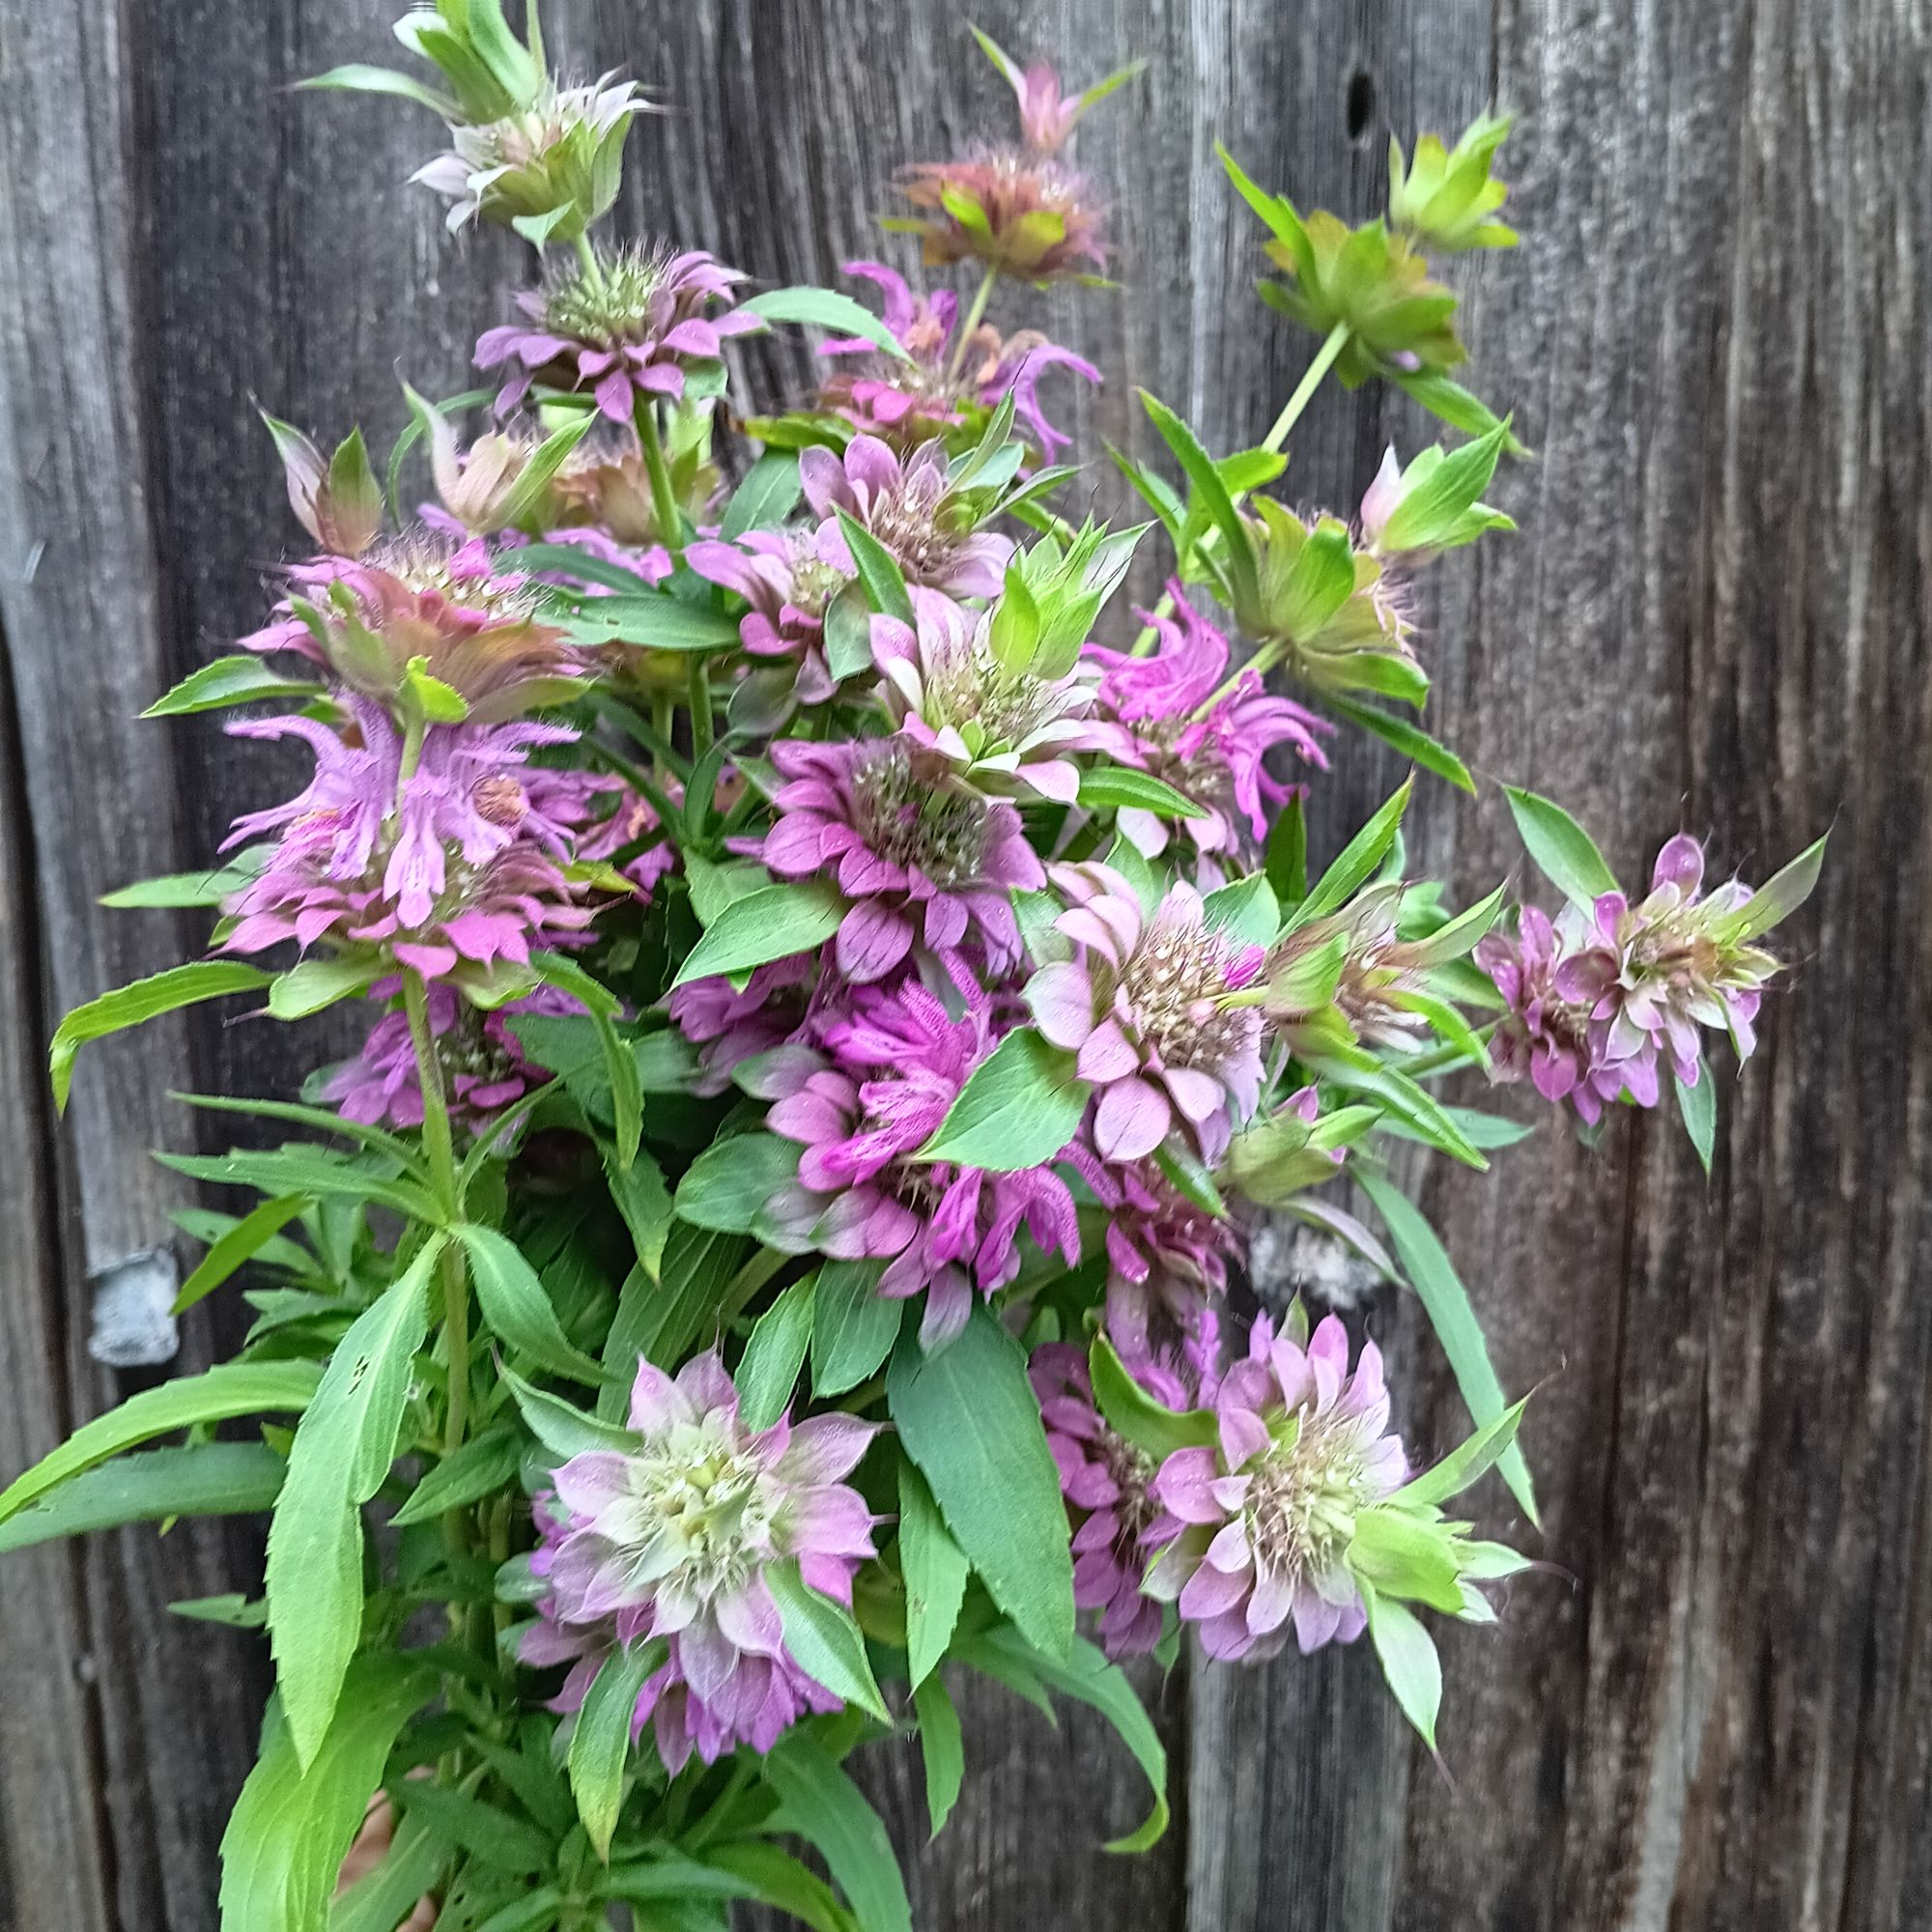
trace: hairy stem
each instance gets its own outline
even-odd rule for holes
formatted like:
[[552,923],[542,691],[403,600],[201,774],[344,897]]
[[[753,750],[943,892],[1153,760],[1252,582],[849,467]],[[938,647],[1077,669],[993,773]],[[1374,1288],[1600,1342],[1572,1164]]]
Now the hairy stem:
[[657,420],[655,404],[648,398],[640,397],[636,408],[636,420],[649,478],[653,507],[653,519],[661,538],[672,552],[683,548],[682,520],[677,506],[667,457]]

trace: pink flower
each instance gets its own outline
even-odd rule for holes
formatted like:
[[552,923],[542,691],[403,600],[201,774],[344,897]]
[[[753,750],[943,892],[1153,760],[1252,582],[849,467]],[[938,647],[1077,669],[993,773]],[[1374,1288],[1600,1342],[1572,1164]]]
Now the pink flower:
[[475,364],[486,370],[509,365],[509,374],[496,401],[499,415],[522,405],[535,381],[565,391],[590,390],[601,412],[613,422],[629,423],[639,400],[683,397],[688,367],[719,359],[724,340],[764,327],[756,316],[741,311],[709,315],[713,303],[730,304],[739,275],[700,250],[684,253],[633,247],[600,258],[595,277],[575,261],[555,269],[542,287],[515,298],[527,322],[490,328],[477,342]]
[[580,1705],[603,1652],[642,1639],[664,1638],[670,1654],[639,1696],[633,1729],[654,1719],[660,1755],[674,1774],[695,1749],[708,1763],[744,1742],[762,1753],[805,1711],[838,1709],[840,1700],[809,1678],[786,1648],[779,1608],[767,1579],[773,1569],[795,1562],[805,1585],[849,1606],[854,1572],[873,1551],[871,1515],[861,1493],[841,1481],[860,1460],[876,1427],[838,1411],[751,1432],[740,1419],[736,1390],[715,1350],[689,1361],[673,1379],[643,1360],[639,1365],[628,1420],[639,1438],[634,1451],[585,1451],[556,1468],[554,1495],[538,1510],[543,1544],[531,1566],[552,1586],[540,1625],[523,1640],[522,1656],[532,1664],[581,1660],[558,1704]]
[[986,796],[1013,795],[1069,805],[1076,801],[1080,775],[1070,753],[1110,748],[1111,735],[1088,716],[1094,702],[1094,672],[1080,665],[1064,677],[1048,678],[1009,669],[996,660],[989,644],[989,616],[963,610],[948,600],[928,596],[916,611],[916,628],[889,616],[875,616],[870,627],[874,658],[881,674],[881,696],[898,733],[949,765],[960,782]]
[[1266,1659],[1284,1649],[1291,1627],[1304,1655],[1332,1639],[1351,1642],[1365,1627],[1367,1613],[1346,1560],[1357,1512],[1392,1494],[1406,1479],[1403,1443],[1387,1431],[1389,1406],[1378,1348],[1366,1342],[1350,1376],[1347,1332],[1331,1315],[1319,1323],[1306,1350],[1275,1335],[1265,1316],[1251,1329],[1249,1356],[1227,1371],[1217,1394],[1218,1443],[1177,1450],[1164,1460],[1151,1487],[1163,1513],[1147,1537],[1163,1551],[1145,1581],[1151,1596],[1177,1603],[1181,1619],[1198,1624],[1206,1653],[1216,1660]]
[[792,739],[773,745],[771,759],[785,782],[774,796],[779,814],[757,856],[781,878],[832,877],[852,903],[836,937],[838,971],[857,983],[877,981],[902,963],[918,943],[934,955],[952,954],[976,934],[992,972],[1005,972],[1019,962],[1021,942],[1009,893],[1042,887],[1045,876],[1013,806],[957,786],[942,760],[898,737],[826,744]]
[[944,450],[938,442],[924,444],[903,459],[888,444],[873,436],[857,435],[842,455],[817,444],[800,452],[800,473],[809,506],[821,521],[816,554],[849,577],[858,574],[835,513],[841,509],[893,554],[909,585],[928,587],[952,597],[997,596],[1014,546],[1009,537],[972,529],[969,512],[952,494]]
[[404,742],[384,709],[365,697],[347,699],[355,738],[303,716],[240,721],[227,728],[242,737],[301,737],[317,754],[316,774],[306,789],[285,805],[239,817],[223,849],[268,832],[281,835],[264,871],[224,907],[238,922],[223,950],[252,953],[291,938],[304,951],[326,936],[337,948],[366,946],[436,979],[465,962],[486,969],[501,958],[526,965],[530,947],[582,929],[591,917],[556,862],[571,857],[569,830],[535,811],[520,772],[531,747],[573,740],[565,728],[527,723],[430,727],[408,781],[401,780]]
[[[573,997],[548,986],[488,1012],[473,1007],[444,982],[428,987],[428,1014],[452,1117],[460,1128],[478,1133],[496,1115],[550,1077],[526,1060],[509,1021],[521,1014],[569,1015],[584,1011]],[[348,1120],[405,1128],[420,1127],[424,1115],[421,1088],[407,1015],[395,1009],[377,1021],[356,1055],[334,1069],[321,1090]],[[387,1003],[398,990],[396,980],[390,979],[371,986],[370,998]]]
[[[1029,1371],[1066,1503],[1073,1519],[1074,1596],[1077,1608],[1099,1611],[1097,1636],[1106,1655],[1113,1659],[1151,1652],[1159,1641],[1163,1622],[1160,1605],[1142,1593],[1141,1580],[1151,1555],[1144,1539],[1161,1512],[1151,1491],[1157,1465],[1153,1456],[1118,1434],[1097,1409],[1085,1351],[1068,1344],[1047,1344],[1034,1350]],[[1138,1377],[1168,1407],[1187,1408],[1191,1399],[1179,1378],[1150,1369]]]
[[1656,860],[1650,895],[1633,907],[1622,893],[1605,894],[1595,902],[1592,942],[1559,969],[1559,981],[1578,1003],[1588,1001],[1599,1055],[1608,1069],[1622,1072],[1640,1104],[1654,1104],[1657,1058],[1666,1055],[1680,1083],[1692,1087],[1699,1076],[1701,1026],[1725,1029],[1741,1061],[1747,1059],[1755,1044],[1754,1023],[1764,985],[1778,968],[1773,955],[1730,937],[1725,923],[1751,895],[1738,880],[1727,881],[1707,896],[1700,894],[1705,862],[1698,840],[1681,833],[1665,843]]
[[1494,983],[1510,1009],[1491,1041],[1491,1060],[1495,1078],[1506,1082],[1528,1078],[1545,1099],[1556,1104],[1568,1099],[1585,1123],[1594,1125],[1624,1092],[1627,1076],[1634,1070],[1637,1092],[1648,1091],[1650,1106],[1659,1097],[1654,1063],[1636,1063],[1614,1070],[1603,1065],[1593,1041],[1590,1015],[1595,991],[1562,969],[1575,957],[1582,935],[1578,916],[1568,907],[1555,926],[1538,907],[1521,906],[1515,938],[1493,931],[1477,944],[1474,959]]
[[1104,215],[1086,178],[1057,156],[1020,149],[983,149],[964,158],[911,167],[899,190],[916,213],[897,224],[920,236],[923,261],[935,267],[972,259],[1016,279],[1042,284],[1058,279],[1104,273],[1109,251],[1104,235]]
[[1075,946],[1075,957],[1041,967],[1024,994],[1041,1032],[1052,1044],[1079,1054],[1078,1074],[1097,1090],[1093,1144],[1106,1161],[1131,1161],[1152,1152],[1181,1121],[1210,1164],[1226,1150],[1235,1118],[1246,1119],[1257,1103],[1262,1077],[1261,1022],[1252,1008],[1225,1009],[1221,997],[1245,985],[1261,968],[1263,948],[1237,946],[1207,923],[1201,895],[1183,881],[1174,884],[1149,922],[1127,881],[1105,867],[1056,867],[1054,882],[1074,904],[1055,924]]
[[858,370],[831,375],[821,386],[820,401],[862,431],[903,446],[919,444],[966,420],[969,406],[990,411],[1010,393],[1017,420],[1048,460],[1070,440],[1046,420],[1037,397],[1038,383],[1050,368],[1063,367],[1093,384],[1103,380],[1093,363],[1030,329],[1003,338],[989,323],[978,326],[954,367],[957,297],[949,289],[916,297],[903,277],[884,264],[855,260],[842,266],[845,273],[874,282],[883,292],[885,326],[907,352],[910,361],[883,355],[865,337],[829,340],[820,345],[821,355],[866,357]]
[[808,952],[755,968],[740,990],[725,977],[695,979],[671,991],[667,1004],[670,1018],[688,1039],[699,1046],[699,1075],[694,1090],[702,1095],[723,1093],[731,1083],[732,1071],[747,1060],[797,1039],[805,1023],[808,997],[818,970],[816,956]]
[[797,1182],[767,1210],[787,1233],[837,1259],[886,1259],[878,1292],[894,1298],[927,1293],[920,1339],[928,1350],[940,1347],[962,1328],[971,1311],[973,1286],[988,1295],[1011,1281],[1021,1267],[1016,1238],[1022,1224],[1043,1253],[1057,1248],[1070,1267],[1079,1258],[1077,1223],[1071,1192],[1049,1166],[1001,1174],[917,1159],[990,1042],[983,1013],[970,1012],[955,1021],[925,987],[910,981],[894,993],[861,992],[852,1016],[822,1028],[823,1042],[837,1063],[772,1106],[767,1122],[774,1132],[804,1144]]
[[684,558],[696,574],[743,597],[751,607],[739,624],[744,650],[754,657],[788,661],[796,668],[792,696],[801,704],[822,703],[838,689],[824,653],[823,618],[830,602],[854,579],[848,551],[834,526],[832,531],[750,529],[732,543],[708,538],[691,544]]
[[[1196,715],[1222,685],[1230,657],[1228,639],[1190,606],[1178,581],[1169,582],[1174,617],[1143,612],[1160,639],[1153,653],[1141,658],[1089,644],[1084,656],[1104,668],[1097,698],[1100,713],[1122,727],[1114,754],[1169,783],[1204,809],[1205,816],[1181,821],[1198,849],[1205,854],[1230,854],[1265,836],[1268,810],[1287,800],[1292,789],[1266,772],[1264,754],[1277,744],[1288,744],[1305,762],[1327,769],[1319,736],[1335,728],[1290,698],[1265,693],[1259,676],[1249,671],[1203,716]],[[1120,830],[1149,857],[1165,850],[1169,835],[1166,822],[1151,811],[1129,807],[1117,814]]]
[[1214,1217],[1183,1197],[1151,1158],[1110,1166],[1076,1149],[1073,1161],[1107,1215],[1106,1249],[1110,1264],[1105,1306],[1105,1330],[1122,1357],[1135,1363],[1174,1354],[1192,1363],[1198,1376],[1212,1375],[1219,1329],[1212,1302],[1226,1293],[1228,1262],[1241,1252],[1241,1231],[1234,1219]]

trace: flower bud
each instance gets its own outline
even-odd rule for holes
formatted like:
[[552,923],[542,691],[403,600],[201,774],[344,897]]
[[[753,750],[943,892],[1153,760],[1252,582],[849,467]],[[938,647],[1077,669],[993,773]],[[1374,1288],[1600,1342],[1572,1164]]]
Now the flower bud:
[[1412,237],[1425,247],[1451,253],[1481,247],[1513,247],[1519,239],[1511,227],[1491,218],[1507,198],[1507,186],[1490,176],[1491,162],[1512,124],[1510,117],[1482,116],[1473,122],[1451,151],[1434,134],[1419,137],[1412,162],[1406,169],[1402,145],[1392,137],[1389,150],[1389,226]]
[[382,493],[372,471],[359,429],[352,432],[326,464],[318,446],[298,428],[263,412],[263,416],[284,464],[291,505],[299,521],[325,551],[339,556],[356,557],[366,551],[380,530],[382,520]]
[[1444,551],[1469,544],[1489,530],[1515,530],[1514,519],[1477,500],[1492,474],[1509,430],[1505,424],[1451,452],[1437,445],[1425,449],[1404,469],[1391,444],[1377,476],[1361,501],[1360,528],[1371,554],[1383,561],[1399,559],[1414,568]]

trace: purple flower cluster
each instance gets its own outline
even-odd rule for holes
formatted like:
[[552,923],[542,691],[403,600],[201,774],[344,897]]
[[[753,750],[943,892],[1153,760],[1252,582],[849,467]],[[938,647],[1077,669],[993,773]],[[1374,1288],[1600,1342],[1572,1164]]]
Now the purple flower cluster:
[[1734,917],[1752,895],[1735,879],[1703,895],[1704,855],[1699,841],[1682,833],[1665,843],[1655,862],[1650,894],[1634,905],[1621,892],[1600,895],[1587,915],[1568,906],[1554,923],[1534,907],[1521,908],[1516,936],[1491,935],[1475,954],[1507,1003],[1508,1012],[1492,1044],[1492,1061],[1502,1079],[1527,1078],[1551,1102],[1569,1101],[1586,1123],[1595,1124],[1605,1106],[1623,1099],[1646,1109],[1659,1103],[1662,1065],[1687,1088],[1700,1079],[1703,1027],[1726,1031],[1741,1062],[1754,1050],[1754,1024],[1765,984],[1778,968],[1773,956],[1736,936]]

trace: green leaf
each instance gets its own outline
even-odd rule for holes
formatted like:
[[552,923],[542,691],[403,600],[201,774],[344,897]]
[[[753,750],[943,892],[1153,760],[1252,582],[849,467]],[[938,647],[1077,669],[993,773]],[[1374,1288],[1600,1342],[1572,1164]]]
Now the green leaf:
[[837,594],[825,611],[822,630],[827,668],[834,679],[839,682],[873,668],[870,627],[872,611],[862,586],[854,582]]
[[222,1284],[288,1223],[311,1205],[309,1196],[296,1195],[267,1200],[216,1239],[183,1284],[170,1312],[178,1317]]
[[1467,436],[1479,438],[1490,435],[1499,427],[1504,428],[1504,449],[1513,456],[1527,456],[1530,452],[1485,403],[1466,388],[1439,371],[1425,368],[1412,372],[1387,369],[1389,379],[1431,412]]
[[270,982],[270,975],[237,961],[206,959],[175,967],[102,995],[71,1010],[56,1028],[49,1049],[49,1069],[57,1109],[64,1111],[70,1090],[72,1063],[80,1045],[201,1001],[263,987]]
[[316,76],[296,81],[295,86],[304,90],[346,90],[386,95],[408,99],[427,108],[446,122],[455,123],[463,118],[460,104],[404,72],[365,64],[344,64]]
[[184,908],[213,907],[249,886],[260,874],[270,848],[258,846],[248,848],[223,867],[146,878],[101,895],[98,903],[113,909]]
[[634,591],[588,600],[560,625],[574,641],[591,647],[614,642],[665,652],[715,654],[735,650],[740,644],[739,620],[717,609],[689,603],[666,591]]
[[910,355],[882,320],[848,295],[809,286],[799,286],[765,292],[739,304],[740,311],[755,314],[767,321],[812,325],[865,339],[892,358],[910,361]]
[[[1367,1161],[1351,1162],[1351,1175],[1380,1215],[1399,1258],[1440,1341],[1465,1403],[1479,1428],[1500,1418],[1509,1407],[1465,1290],[1433,1228],[1408,1199]],[[1501,1472],[1531,1523],[1541,1526],[1530,1475],[1520,1446],[1512,1441],[1498,1460]]]
[[786,1409],[794,1392],[813,1328],[815,1277],[809,1277],[785,1288],[754,1324],[734,1376],[739,1394],[741,1415],[746,1427],[756,1432],[772,1426]]
[[678,1217],[694,1226],[727,1234],[751,1234],[758,1224],[769,1200],[796,1178],[800,1150],[796,1143],[763,1131],[731,1136],[705,1149],[679,1181],[673,1201]]
[[534,543],[516,549],[516,568],[520,572],[537,575],[570,577],[582,583],[596,585],[625,594],[635,594],[642,582],[637,572],[622,564],[602,559],[581,545],[558,543]]
[[1258,872],[1208,893],[1203,902],[1207,924],[1223,930],[1232,938],[1246,945],[1267,945],[1276,938],[1282,923],[1281,909],[1265,873]]
[[1528,1399],[1526,1395],[1482,1427],[1454,1451],[1387,1498],[1390,1506],[1440,1505],[1469,1488],[1504,1456],[1514,1441]]
[[215,1441],[167,1448],[109,1460],[71,1479],[0,1524],[0,1552],[131,1522],[185,1517],[251,1514],[270,1509],[281,1487],[286,1463],[263,1443]]
[[189,715],[263,699],[272,699],[297,708],[325,690],[319,683],[288,679],[272,671],[258,654],[245,652],[225,656],[193,671],[139,715],[144,719]]
[[751,529],[781,526],[801,495],[799,460],[794,452],[768,449],[755,461],[732,494],[720,526],[720,535],[725,542],[733,542]]
[[874,536],[840,506],[835,505],[836,514],[859,577],[872,609],[911,626],[915,621],[911,601],[898,562]]
[[935,1133],[915,1157],[999,1172],[1015,1172],[1051,1162],[1071,1140],[1084,1114],[1091,1089],[1076,1074],[1077,1055],[1055,1048],[1033,1028],[1011,1031],[971,1074]]
[[1011,1629],[997,1629],[958,1646],[960,1659],[1011,1684],[1014,1673],[1030,1673],[1059,1691],[1090,1706],[1108,1719],[1147,1776],[1154,1794],[1154,1806],[1146,1821],[1132,1833],[1108,1843],[1105,1849],[1119,1854],[1146,1851],[1163,1835],[1171,1815],[1166,1798],[1167,1759],[1159,1735],[1124,1674],[1085,1638],[1075,1638],[1064,1662],[1032,1648]]
[[554,1863],[554,1849],[549,1836],[517,1815],[458,1789],[422,1780],[401,1779],[391,1787],[391,1797],[405,1814],[420,1818],[440,1837],[485,1865],[522,1878],[545,1873]]
[[373,1497],[392,1464],[415,1356],[428,1331],[428,1283],[447,1240],[433,1235],[408,1267],[355,1321],[338,1344],[295,1437],[289,1470],[269,1535],[266,1578],[271,1644],[283,1706],[298,1757],[304,1767],[313,1764],[325,1742],[360,1633],[363,1613],[361,1505]]
[[1264,870],[1280,904],[1291,910],[1308,895],[1306,818],[1299,794],[1291,795],[1269,831],[1266,843]]
[[751,893],[724,906],[684,961],[672,982],[672,988],[701,978],[744,974],[758,966],[819,947],[838,930],[848,905],[830,880],[816,878],[775,884]]
[[268,1009],[273,1017],[286,1021],[308,1016],[366,988],[377,976],[377,968],[367,960],[317,957],[299,961],[296,966],[276,976],[270,986]]
[[1821,838],[1766,881],[1722,923],[1726,936],[1734,943],[1745,943],[1759,936],[1780,923],[1808,898],[1820,875],[1828,836]]
[[258,1762],[248,1775],[221,1840],[220,1921],[223,1932],[313,1932],[330,1921],[330,1903],[344,1859],[402,1725],[436,1691],[436,1675],[417,1662],[387,1653],[356,1659],[337,1716],[303,1765],[277,1696],[269,1703]]
[[235,1362],[222,1363],[197,1376],[180,1378],[137,1393],[111,1411],[85,1424],[0,1492],[0,1523],[5,1523],[52,1488],[128,1449],[178,1429],[256,1413],[302,1410],[315,1395],[322,1376],[312,1362]]
[[1373,1506],[1356,1512],[1353,1535],[1346,1552],[1347,1565],[1358,1583],[1368,1583],[1384,1596],[1413,1600],[1455,1615],[1465,1605],[1450,1531],[1431,1514],[1416,1513],[1386,1506]]
[[1217,1439],[1218,1427],[1212,1410],[1173,1411],[1155,1400],[1128,1373],[1105,1333],[1096,1332],[1090,1348],[1090,1374],[1097,1405],[1115,1430],[1129,1441],[1162,1460],[1179,1448],[1212,1445]]
[[1230,585],[1236,603],[1247,609],[1256,601],[1256,567],[1247,535],[1219,469],[1208,456],[1186,424],[1148,390],[1139,391],[1146,412],[1182,468],[1199,504],[1222,538]]
[[1454,1117],[1431,1094],[1397,1066],[1357,1051],[1328,1055],[1304,1050],[1303,1063],[1323,1079],[1348,1092],[1367,1095],[1426,1144],[1481,1172],[1489,1167],[1486,1156],[1463,1133]]
[[764,1776],[782,1801],[784,1821],[815,1846],[849,1902],[863,1932],[913,1932],[910,1908],[893,1847],[883,1822],[844,1771],[810,1733],[795,1728],[783,1735],[764,1762]]
[[1681,1118],[1705,1174],[1709,1176],[1712,1170],[1718,1109],[1716,1084],[1707,1062],[1700,1057],[1695,1085],[1687,1085],[1672,1068],[1671,1078]]
[[899,1554],[906,1600],[908,1676],[916,1689],[930,1676],[951,1643],[964,1597],[970,1567],[947,1527],[927,1483],[913,1463],[902,1460],[899,1470]]
[[1162,781],[1127,766],[1102,764],[1080,773],[1077,804],[1088,810],[1131,808],[1152,811],[1163,815],[1194,818],[1206,816],[1206,809]]
[[1372,877],[1395,840],[1414,785],[1412,780],[1406,780],[1350,841],[1296,908],[1289,924],[1293,929],[1339,910]]
[[938,1676],[928,1675],[914,1685],[913,1699],[919,1729],[931,1837],[937,1839],[959,1795],[964,1772],[963,1743],[960,1722],[951,1696]]
[[217,1184],[251,1187],[267,1195],[303,1194],[379,1203],[410,1219],[433,1225],[440,1216],[437,1204],[425,1189],[408,1180],[385,1178],[367,1165],[319,1147],[298,1146],[264,1151],[237,1150],[220,1156],[191,1156],[158,1153],[153,1156],[159,1164],[190,1178]]
[[813,1396],[827,1399],[844,1394],[871,1376],[885,1359],[897,1335],[905,1303],[880,1295],[877,1286],[885,1264],[877,1260],[827,1261],[820,1269],[812,1304],[811,1356]]
[[1473,796],[1477,788],[1464,761],[1420,727],[1406,720],[1386,713],[1378,708],[1332,693],[1324,693],[1320,700],[1323,706],[1383,740],[1411,761]]
[[629,1751],[632,1718],[642,1685],[668,1655],[668,1643],[661,1638],[619,1650],[603,1663],[578,1715],[568,1752],[569,1778],[583,1827],[600,1861],[607,1861],[621,1804],[624,1768]]
[[753,1897],[790,1915],[815,1932],[854,1932],[856,1921],[837,1898],[830,1886],[781,1848],[761,1840],[745,1840],[709,1847],[702,1854],[706,1863],[744,1884]]
[[523,1446],[513,1429],[502,1425],[473,1438],[428,1469],[413,1492],[391,1519],[392,1526],[403,1526],[436,1520],[446,1512],[470,1506],[514,1484],[521,1465]]
[[576,998],[587,1009],[604,1056],[606,1070],[611,1086],[616,1164],[627,1170],[637,1156],[641,1130],[642,1098],[636,1058],[612,1023],[622,1002],[574,961],[551,951],[533,953],[531,962],[545,982]]
[[600,1142],[605,1157],[606,1178],[614,1201],[631,1236],[639,1264],[654,1280],[662,1275],[664,1257],[674,1217],[672,1200],[657,1158],[646,1149],[639,1148],[628,1170],[617,1167],[614,1150]]
[[586,1452],[612,1451],[629,1454],[637,1451],[638,1439],[633,1433],[582,1411],[561,1398],[534,1387],[506,1367],[502,1373],[504,1382],[510,1387],[526,1427],[548,1452],[559,1462]]
[[902,1338],[888,1374],[888,1406],[906,1453],[928,1482],[951,1532],[998,1605],[1038,1650],[1065,1657],[1074,1622],[1068,1529],[1057,1473],[1020,1348],[986,1308],[977,1307],[956,1339],[934,1355],[924,1355],[910,1336]]
[[250,1599],[240,1593],[222,1593],[198,1599],[176,1600],[166,1605],[170,1613],[193,1621],[209,1622],[235,1629],[262,1629],[266,1627],[267,1605],[259,1599]]
[[1538,794],[1505,784],[1504,790],[1524,846],[1537,866],[1569,900],[1588,913],[1599,896],[1619,891],[1617,881],[1589,835],[1558,804]]
[[1439,1661],[1433,1642],[1420,1621],[1404,1605],[1367,1587],[1363,1588],[1371,1637],[1390,1689],[1407,1719],[1433,1750],[1436,1748],[1435,1729],[1440,1703],[1441,1680]]
[[[397,1135],[372,1123],[350,1120],[331,1109],[259,1097],[195,1094],[172,1090],[168,1097],[202,1110],[306,1125],[322,1133],[355,1140],[421,1180],[428,1179],[416,1151]],[[314,1151],[330,1161],[338,1158],[335,1149],[321,1149]]]
[[469,1255],[471,1275],[485,1322],[499,1339],[549,1372],[596,1386],[604,1380],[602,1366],[569,1343],[542,1281],[514,1242],[495,1229],[466,1224],[451,1231]]
[[890,1727],[892,1719],[872,1672],[862,1633],[849,1610],[803,1582],[795,1561],[768,1566],[763,1573],[781,1615],[786,1649],[809,1676],[850,1705],[858,1707]]

